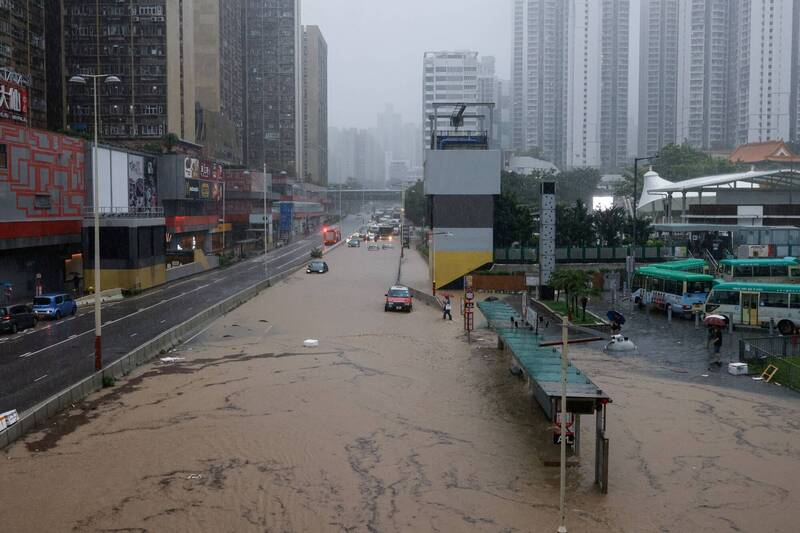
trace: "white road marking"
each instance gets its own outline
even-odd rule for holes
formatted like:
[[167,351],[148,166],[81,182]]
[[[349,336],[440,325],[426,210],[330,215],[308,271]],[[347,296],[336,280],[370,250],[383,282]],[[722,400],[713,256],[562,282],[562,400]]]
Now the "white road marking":
[[132,333],[130,336],[131,338],[136,336],[139,334],[137,333]]
[[166,319],[162,320],[161,319],[160,324],[162,324],[166,322]]
[[[309,252],[310,248],[303,247],[309,241],[299,241],[296,246],[290,245],[291,249],[285,249],[283,254],[273,257],[268,257],[270,263],[278,259],[289,256],[296,256],[278,265],[277,268],[285,267],[297,262],[302,259],[305,260],[305,255]],[[108,326],[137,314],[147,311],[158,306],[209,286],[211,283],[202,285],[156,303],[119,318],[105,322],[102,326]],[[20,358],[26,358],[40,353],[70,341],[87,334],[94,333],[94,327],[81,333],[75,334],[71,337],[41,349],[21,355]],[[258,257],[254,260],[260,260],[258,266],[263,266],[263,257],[259,258]],[[40,329],[45,330],[54,326],[49,325]],[[193,339],[207,328],[190,338]],[[226,276],[217,281],[223,281],[228,277]],[[10,339],[12,340],[22,337],[20,336]],[[209,274],[215,273],[212,270]],[[273,268],[277,267],[273,264]],[[270,277],[274,277],[275,273]]]
[[74,335],[70,335],[68,338],[68,339],[72,339],[78,336],[78,334],[72,334]]
[[48,375],[49,374],[45,374],[41,376],[35,379],[34,378],[34,382],[37,382],[47,377]]

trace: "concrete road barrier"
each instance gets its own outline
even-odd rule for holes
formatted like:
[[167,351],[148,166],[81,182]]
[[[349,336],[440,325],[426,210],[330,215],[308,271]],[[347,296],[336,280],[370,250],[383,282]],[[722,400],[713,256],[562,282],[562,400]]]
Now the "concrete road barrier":
[[[122,357],[107,365],[104,369],[89,376],[59,392],[19,415],[19,421],[0,431],[0,449],[3,449],[30,431],[43,426],[49,418],[82,400],[90,394],[102,389],[104,378],[117,379],[129,373],[136,368],[150,361],[158,355],[180,344],[210,323],[248,301],[273,284],[295,273],[309,261],[309,256],[301,256],[289,263],[289,267],[285,272],[274,275],[221,301],[188,320],[171,328]],[[324,250],[324,253],[328,253],[339,246],[341,242]]]
[[[101,303],[104,303],[114,301],[121,301],[124,297],[121,288],[112,288],[114,289],[101,290],[100,293]],[[84,307],[93,305],[95,300],[94,295],[88,295],[76,300],[77,307]]]

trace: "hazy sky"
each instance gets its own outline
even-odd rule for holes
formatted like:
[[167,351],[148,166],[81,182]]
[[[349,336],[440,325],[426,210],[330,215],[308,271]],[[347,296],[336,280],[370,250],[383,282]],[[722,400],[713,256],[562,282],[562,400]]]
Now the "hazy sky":
[[497,75],[505,80],[509,75],[511,38],[509,34],[511,23],[510,0],[301,0],[303,25],[319,25],[328,45],[329,111],[329,125],[333,127],[368,127],[376,125],[376,115],[390,102],[406,121],[419,123],[421,119],[421,93],[422,57],[425,51],[471,49],[483,55],[494,55],[497,59]]

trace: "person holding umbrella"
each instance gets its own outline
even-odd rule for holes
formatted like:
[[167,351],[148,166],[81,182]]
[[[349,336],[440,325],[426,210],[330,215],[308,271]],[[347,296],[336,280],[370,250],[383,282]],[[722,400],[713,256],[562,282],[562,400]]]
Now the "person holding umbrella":
[[720,359],[720,351],[722,344],[722,328],[726,326],[728,322],[728,318],[722,315],[711,314],[705,317],[704,322],[710,329],[707,343],[712,344],[714,349],[710,366],[722,367]]

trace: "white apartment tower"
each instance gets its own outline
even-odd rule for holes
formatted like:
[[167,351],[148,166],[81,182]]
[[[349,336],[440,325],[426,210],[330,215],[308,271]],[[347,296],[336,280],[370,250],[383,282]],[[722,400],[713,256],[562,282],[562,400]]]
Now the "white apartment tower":
[[[430,148],[431,126],[430,116],[434,114],[433,103],[457,103],[476,102],[478,94],[478,53],[471,51],[440,51],[438,52],[425,52],[423,60],[423,145],[425,149]],[[475,129],[477,124],[475,119],[466,119],[464,123],[464,129]],[[449,129],[449,123],[447,118],[440,118],[436,128]]]
[[735,144],[739,144],[777,139],[790,140],[791,126],[792,89],[797,90],[797,76],[793,79],[793,61],[796,57],[796,42],[792,32],[797,30],[800,13],[800,3],[795,0],[736,0],[739,27],[734,35],[740,40],[737,44],[736,85],[738,92],[736,104],[738,116],[734,137]]
[[733,36],[730,31],[735,27],[732,23],[735,16],[734,2],[730,0],[680,0],[679,34],[681,41],[678,54],[678,84],[677,103],[678,107],[677,140],[705,150],[720,149],[727,144],[727,121],[730,99],[728,88],[731,81],[729,70],[729,55]]
[[628,156],[628,127],[630,0],[515,0],[512,33],[512,142],[514,147],[525,149],[538,148],[544,157],[562,168],[589,166],[615,171],[626,165]]
[[640,18],[640,47],[639,70],[638,155],[653,155],[663,146],[676,142],[677,93],[678,89],[679,7],[679,0],[642,0]]
[[515,148],[524,149],[538,148],[544,157],[563,167],[566,163],[567,113],[568,51],[568,19],[570,0],[514,0],[513,11],[512,40],[513,49],[512,60],[512,141]]
[[791,100],[797,89],[797,19],[800,13],[798,0],[680,0],[679,31],[677,121],[677,140],[705,150],[727,148],[742,144],[777,139],[790,140],[793,128],[792,116],[796,114],[796,100]]

